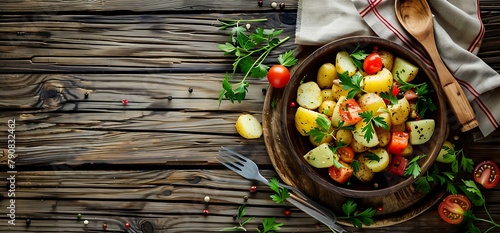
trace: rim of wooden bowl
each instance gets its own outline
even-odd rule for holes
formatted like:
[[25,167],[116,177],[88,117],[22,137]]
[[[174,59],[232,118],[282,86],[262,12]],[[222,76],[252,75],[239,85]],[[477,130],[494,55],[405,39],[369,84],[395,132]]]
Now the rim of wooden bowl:
[[[317,49],[300,63],[292,73],[292,77],[290,82],[283,91],[283,101],[280,103],[287,106],[282,106],[282,125],[284,132],[284,143],[291,148],[292,155],[286,155],[294,159],[299,160],[301,171],[300,175],[305,175],[317,182],[320,188],[349,197],[361,198],[386,195],[396,192],[413,183],[415,179],[411,177],[406,177],[403,181],[385,188],[364,190],[355,189],[351,189],[339,186],[318,173],[317,169],[309,165],[302,157],[306,152],[312,148],[306,137],[300,135],[294,125],[294,116],[296,108],[289,106],[290,101],[295,101],[297,88],[300,84],[301,80],[315,80],[317,71],[327,56],[334,56],[328,60],[334,61],[336,52],[343,50],[353,51],[358,45],[362,48],[368,45],[372,46],[376,45],[382,49],[387,49],[395,55],[407,60],[418,66],[420,76],[424,73],[435,91],[435,102],[437,109],[435,113],[435,131],[430,141],[423,145],[427,149],[431,144],[430,151],[426,151],[427,155],[423,161],[419,161],[421,168],[421,174],[425,174],[427,170],[431,167],[440,150],[444,140],[447,122],[444,98],[440,85],[436,78],[435,73],[428,68],[420,59],[407,49],[393,42],[378,37],[368,36],[352,36],[333,41]],[[305,74],[309,74],[308,76],[304,78]]]

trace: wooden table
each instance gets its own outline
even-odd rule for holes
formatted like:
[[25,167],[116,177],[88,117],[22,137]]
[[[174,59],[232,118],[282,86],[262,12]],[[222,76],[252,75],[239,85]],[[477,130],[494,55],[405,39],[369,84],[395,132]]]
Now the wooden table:
[[[247,215],[257,218],[246,225],[248,229],[255,229],[263,217],[274,217],[285,225],[280,232],[330,232],[326,227],[292,206],[290,218],[283,215],[285,207],[271,202],[269,188],[242,178],[219,164],[214,157],[220,146],[235,146],[258,163],[267,178],[277,176],[267,155],[263,139],[245,140],[237,134],[234,127],[235,120],[241,113],[251,113],[260,118],[264,97],[263,90],[269,87],[266,80],[251,80],[248,97],[242,104],[232,104],[225,100],[218,108],[217,99],[224,73],[231,70],[232,58],[224,56],[215,46],[228,40],[228,32],[219,30],[214,25],[217,18],[268,18],[259,26],[284,28],[284,34],[293,37],[270,56],[275,57],[283,51],[296,48],[293,40],[297,7],[297,0],[284,0],[285,10],[274,10],[269,7],[270,1],[264,1],[264,7],[258,7],[257,1],[206,0],[172,1],[145,0],[141,1],[120,0],[112,1],[97,0],[41,1],[20,0],[0,2],[0,114],[2,146],[1,171],[0,232],[102,232],[104,222],[110,232],[211,232],[237,225],[233,217],[240,205],[247,204]],[[496,70],[500,72],[500,4],[494,0],[481,0],[481,7],[486,33],[479,56]],[[463,232],[462,227],[443,223],[434,207],[408,221],[389,227],[370,229],[345,228],[356,232]],[[469,155],[476,163],[488,158],[500,163],[500,130],[486,139],[470,144]],[[15,120],[15,168],[7,167],[8,144],[6,140],[9,120]],[[500,222],[500,187],[485,192],[490,213]],[[10,201],[15,194],[15,226],[9,223]],[[8,191],[12,181],[5,178],[15,176],[15,191]],[[258,185],[258,192],[252,195],[247,189],[252,185]],[[484,217],[485,212],[478,208],[476,214]],[[211,197],[208,204],[204,202],[205,195]],[[130,229],[126,230],[125,223],[130,223]],[[121,102],[128,99],[128,106]]]

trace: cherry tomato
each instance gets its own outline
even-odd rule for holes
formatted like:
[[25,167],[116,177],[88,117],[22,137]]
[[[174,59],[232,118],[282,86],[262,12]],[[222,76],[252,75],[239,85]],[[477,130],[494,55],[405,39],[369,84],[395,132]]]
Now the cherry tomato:
[[382,60],[379,54],[377,53],[372,53],[366,57],[363,63],[363,70],[369,75],[375,74],[380,71],[382,70],[383,65]]
[[395,131],[393,131],[387,149],[388,152],[393,154],[396,155],[401,155],[405,149],[408,145],[409,135],[407,132]]
[[330,167],[328,172],[331,178],[337,182],[342,184],[349,180],[353,174],[353,170],[351,166],[348,164],[343,162],[339,162],[345,167],[335,168],[337,167],[333,166]]
[[399,155],[394,155],[396,156],[393,156],[392,160],[388,169],[388,172],[401,176],[403,176],[405,170],[408,163],[408,160],[405,158]]
[[474,180],[485,188],[490,189],[496,186],[498,183],[500,179],[499,174],[498,174],[500,171],[498,167],[495,162],[491,161],[483,161],[475,167],[474,173]]
[[354,159],[355,153],[353,149],[349,146],[344,146],[346,147],[341,147],[337,149],[337,153],[339,154],[339,159],[344,162],[348,163],[352,163]]
[[451,194],[446,197],[440,204],[438,208],[438,211],[441,218],[448,223],[453,224],[459,224],[463,219],[463,213],[471,208],[471,204],[467,197],[461,194],[455,195]]
[[351,125],[355,124],[361,121],[362,119],[360,115],[358,114],[362,112],[362,110],[356,101],[357,100],[351,99],[347,99],[340,105],[339,112],[340,116],[341,116],[343,121],[348,124]]
[[288,69],[284,66],[280,65],[273,65],[269,70],[267,76],[269,83],[275,88],[281,88],[285,86],[290,80],[290,73]]

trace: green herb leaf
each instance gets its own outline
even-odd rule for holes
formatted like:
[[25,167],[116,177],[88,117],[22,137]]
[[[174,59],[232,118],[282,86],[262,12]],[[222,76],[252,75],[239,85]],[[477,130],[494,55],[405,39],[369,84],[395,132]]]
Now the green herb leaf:
[[[352,61],[358,69],[363,70],[363,62],[369,54],[365,53],[365,51],[363,50],[357,50],[358,48],[356,48],[350,55],[350,57]],[[359,47],[359,45],[357,46]]]
[[348,217],[350,216],[355,212],[357,208],[357,204],[355,203],[353,199],[347,199],[345,203],[342,206],[342,210]]
[[351,164],[351,168],[353,169],[353,173],[356,174],[360,169],[361,165],[359,161],[357,160],[353,160],[353,162]]
[[419,166],[418,161],[419,160],[423,158],[426,157],[426,153],[421,155],[416,156],[408,163],[407,167],[404,172],[404,175],[412,175],[415,180],[420,174],[421,172],[420,164]]
[[428,180],[428,177],[424,176],[423,177],[419,177],[419,178],[415,180],[416,189],[421,192],[428,193],[430,191],[431,187]]
[[390,105],[395,105],[399,102],[398,101],[397,97],[392,95],[392,87],[390,92],[384,92],[380,93],[380,97],[381,97],[389,102]]
[[283,225],[283,223],[279,223],[275,222],[276,218],[272,217],[274,218],[265,218],[262,220],[263,230],[258,229],[256,230],[260,233],[273,233],[280,230]]
[[429,90],[428,87],[427,83],[424,83],[420,86],[416,87],[417,100],[416,103],[416,108],[418,111],[418,115],[420,118],[424,118],[424,116],[427,110],[428,110],[432,112],[436,111],[437,108],[432,100],[428,95],[428,94],[433,92],[433,90]]
[[364,133],[364,138],[368,141],[366,142],[370,142],[373,138],[375,134],[375,130],[373,126],[373,124],[378,127],[381,127],[389,131],[389,127],[382,117],[378,116],[375,117],[372,111],[366,111],[359,114],[362,119],[366,124],[366,125],[362,127],[362,133]]
[[367,153],[363,155],[365,156],[364,157],[368,159],[370,161],[374,161],[378,162],[380,161],[380,157],[377,155],[373,153]]
[[278,204],[280,203],[284,203],[286,199],[290,197],[290,195],[288,189],[280,186],[278,181],[275,177],[271,178],[269,185],[272,190],[276,192],[270,196],[273,201]]
[[226,55],[229,54],[234,53],[236,49],[236,47],[231,43],[227,42],[224,44],[218,44],[217,47],[218,48],[223,51],[224,51]]
[[363,89],[361,87],[362,75],[358,73],[357,73],[351,77],[348,76],[348,72],[347,71],[343,73],[338,73],[339,81],[340,79],[340,84],[344,90],[348,90],[348,93],[346,97],[347,99],[354,98],[354,97],[357,93],[361,91],[362,93]]
[[459,150],[458,153],[460,153],[462,156],[461,161],[461,165],[462,171],[470,173],[472,173],[474,169],[474,163],[472,159],[466,157],[464,153],[463,154],[463,150]]
[[289,50],[283,54],[281,54],[278,56],[278,60],[280,64],[286,67],[289,67],[294,65],[297,63],[298,59],[296,59],[293,53],[293,50]]
[[339,219],[346,219],[350,221],[354,226],[360,228],[364,225],[368,226],[374,223],[373,218],[371,218],[375,215],[376,211],[372,208],[368,208],[358,213],[356,213],[357,208],[357,204],[355,203],[353,199],[350,198],[346,200],[346,201],[342,206],[342,211],[348,216],[344,217],[339,216]]
[[485,198],[481,192],[478,188],[475,182],[471,180],[462,180],[464,184],[464,186],[460,186],[461,190],[465,193],[468,199],[476,206],[483,206],[485,202]]

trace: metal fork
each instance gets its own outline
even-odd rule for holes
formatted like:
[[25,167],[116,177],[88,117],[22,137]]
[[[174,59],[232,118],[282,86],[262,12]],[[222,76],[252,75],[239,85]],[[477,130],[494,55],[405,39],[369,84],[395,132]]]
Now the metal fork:
[[[341,233],[348,232],[336,224],[336,217],[334,213],[328,209],[310,199],[298,189],[292,186],[281,183],[279,185],[282,187],[292,191],[289,198],[287,200],[298,208],[310,215],[331,228],[337,232]],[[259,181],[269,186],[269,181],[262,176],[257,165],[253,161],[242,155],[230,149],[223,147],[222,146],[216,157],[219,162],[243,177],[247,179]]]

